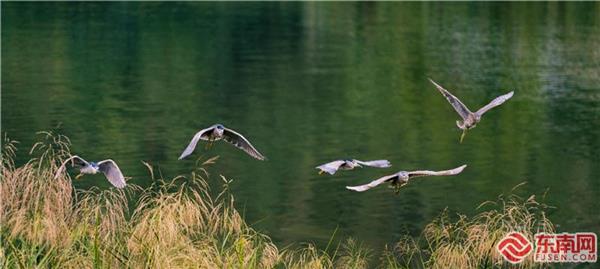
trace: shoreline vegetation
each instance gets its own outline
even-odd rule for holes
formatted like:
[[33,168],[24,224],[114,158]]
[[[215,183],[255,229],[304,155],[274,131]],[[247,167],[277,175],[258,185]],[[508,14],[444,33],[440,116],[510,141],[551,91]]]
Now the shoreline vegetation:
[[[320,249],[311,244],[281,248],[275,245],[268,236],[251,228],[235,208],[234,198],[228,190],[229,181],[223,176],[223,188],[213,195],[207,184],[208,174],[204,167],[214,162],[215,158],[206,160],[188,175],[170,179],[156,178],[152,166],[146,163],[153,183],[148,189],[131,184],[122,191],[115,188],[81,190],[73,188],[70,176],[66,173],[56,179],[52,178],[61,161],[70,155],[70,142],[67,137],[42,131],[43,138],[30,149],[31,160],[21,166],[15,166],[16,142],[4,139],[2,147],[2,169],[0,181],[0,268],[7,268],[428,268],[495,268],[510,267],[494,249],[498,241],[510,231],[520,231],[531,239],[536,232],[554,232],[554,226],[545,214],[547,206],[536,201],[535,194],[526,199],[511,195],[480,205],[481,212],[473,216],[451,214],[446,211],[426,225],[419,237],[404,236],[394,245],[385,247],[383,253],[374,253],[362,245],[359,240],[347,239]],[[532,262],[531,255],[522,264],[513,267],[530,268],[544,266]],[[128,207],[130,199],[136,199],[133,208]]]

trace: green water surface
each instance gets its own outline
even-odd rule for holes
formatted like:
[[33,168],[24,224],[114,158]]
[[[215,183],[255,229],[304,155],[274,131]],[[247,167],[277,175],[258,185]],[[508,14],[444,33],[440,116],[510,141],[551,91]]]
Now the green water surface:
[[[148,173],[141,160],[152,163],[168,178],[191,171],[195,159],[203,154],[203,144],[189,161],[176,160],[196,131],[218,122],[242,132],[270,160],[260,162],[229,145],[218,142],[205,156],[221,155],[218,163],[210,168],[212,184],[220,184],[219,173],[235,180],[231,184],[237,207],[254,227],[267,233],[280,245],[296,242],[314,242],[324,246],[337,226],[339,238],[351,236],[377,249],[407,233],[415,235],[445,208],[473,215],[481,202],[493,199],[525,181],[518,193],[527,196],[547,192],[545,202],[556,207],[549,216],[562,232],[600,231],[600,3],[123,3],[2,3],[2,74],[1,128],[12,138],[20,141],[19,162],[28,160],[27,150],[36,139],[35,132],[60,126],[59,131],[71,138],[73,152],[91,160],[113,158],[133,183],[148,187]],[[445,86],[474,110],[499,95],[514,89],[514,98],[485,115],[481,123],[468,133],[463,144],[458,144],[457,114],[427,80],[428,76]],[[452,168],[466,163],[469,167],[458,177],[417,179],[395,195],[385,186],[363,193],[348,192],[344,186],[360,184],[400,170]],[[315,165],[345,157],[391,160],[393,168],[343,171],[333,176],[318,176]],[[76,182],[76,188],[110,187],[99,174]]]

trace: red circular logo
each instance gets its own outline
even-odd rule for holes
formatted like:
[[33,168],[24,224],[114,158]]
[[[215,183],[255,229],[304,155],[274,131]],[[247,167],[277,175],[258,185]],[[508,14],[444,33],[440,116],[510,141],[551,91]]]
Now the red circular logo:
[[525,258],[532,250],[532,246],[528,239],[522,234],[518,232],[513,232],[501,239],[497,246],[498,251],[509,263],[516,264],[522,262]]

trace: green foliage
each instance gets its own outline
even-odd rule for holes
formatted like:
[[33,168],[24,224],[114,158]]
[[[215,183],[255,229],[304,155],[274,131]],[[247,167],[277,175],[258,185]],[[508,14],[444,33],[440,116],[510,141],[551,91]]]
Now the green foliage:
[[[14,157],[15,141],[6,140],[2,154],[2,170],[0,186],[1,237],[0,259],[2,268],[366,268],[373,265],[373,253],[358,241],[350,238],[333,247],[334,232],[326,250],[322,251],[311,245],[296,249],[280,249],[265,235],[248,226],[234,207],[234,198],[227,190],[231,181],[223,177],[223,189],[216,195],[211,196],[206,179],[208,175],[204,167],[213,164],[216,158],[206,160],[188,176],[178,176],[171,180],[157,179],[151,165],[144,162],[155,184],[145,189],[131,184],[124,190],[115,189],[101,190],[94,188],[85,191],[73,189],[68,174],[53,177],[60,161],[70,154],[68,138],[44,132],[44,139],[33,148],[31,161],[17,168],[10,159]],[[500,267],[504,264],[493,249],[498,240],[509,231],[520,231],[531,237],[534,232],[553,232],[552,225],[544,213],[545,206],[536,202],[534,195],[528,199],[510,196],[499,200],[496,207],[472,217],[459,215],[458,220],[452,221],[446,212],[428,224],[419,238],[403,237],[393,249],[386,248],[380,256],[379,266],[383,268],[461,268]],[[135,208],[131,212],[126,201],[138,196]],[[522,267],[533,267],[532,262],[528,259]]]

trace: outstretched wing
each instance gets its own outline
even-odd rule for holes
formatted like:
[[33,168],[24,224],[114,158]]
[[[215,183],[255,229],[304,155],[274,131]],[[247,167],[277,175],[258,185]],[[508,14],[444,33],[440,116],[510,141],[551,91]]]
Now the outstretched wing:
[[367,161],[353,160],[360,164],[366,166],[384,168],[391,167],[391,163],[387,160],[379,160]]
[[70,162],[71,164],[71,166],[76,166],[83,167],[89,165],[89,163],[80,157],[76,155],[74,155],[65,160],[61,165],[56,172],[54,179],[55,177],[55,179],[65,170],[66,164]]
[[394,179],[398,177],[398,174],[392,174],[394,175],[390,175],[382,177],[371,182],[367,184],[356,186],[346,186],[347,189],[352,190],[359,192],[361,192],[366,191],[383,183]]
[[112,160],[109,159],[98,162],[99,170],[104,173],[104,174],[109,181],[112,185],[118,188],[123,188],[127,185],[126,184],[124,177],[116,163]]
[[476,113],[480,116],[491,109],[502,104],[513,96],[514,92],[515,91],[512,91],[508,93],[500,96],[491,101],[490,103],[479,109]]
[[223,139],[227,142],[237,147],[238,148],[243,150],[251,156],[259,160],[265,160],[266,158],[259,152],[255,149],[245,137],[231,129],[225,128],[223,134]]
[[450,93],[448,91],[438,84],[431,79],[428,80],[432,83],[436,86],[436,87],[442,94],[453,107],[456,111],[463,119],[464,120],[466,120],[468,116],[472,113],[459,99]]
[[447,176],[456,175],[462,172],[467,165],[463,165],[461,166],[450,170],[438,171],[430,171],[426,170],[420,171],[414,171],[408,172],[410,178],[426,176]]
[[209,136],[208,137],[209,132],[212,132],[215,127],[213,126],[212,126],[210,127],[202,130],[196,133],[192,139],[189,144],[183,152],[178,159],[180,160],[190,155],[194,150],[197,144],[200,139],[204,140],[208,140]]
[[318,169],[331,175],[335,174],[341,165],[345,163],[343,160],[336,160],[316,167],[316,169]]

